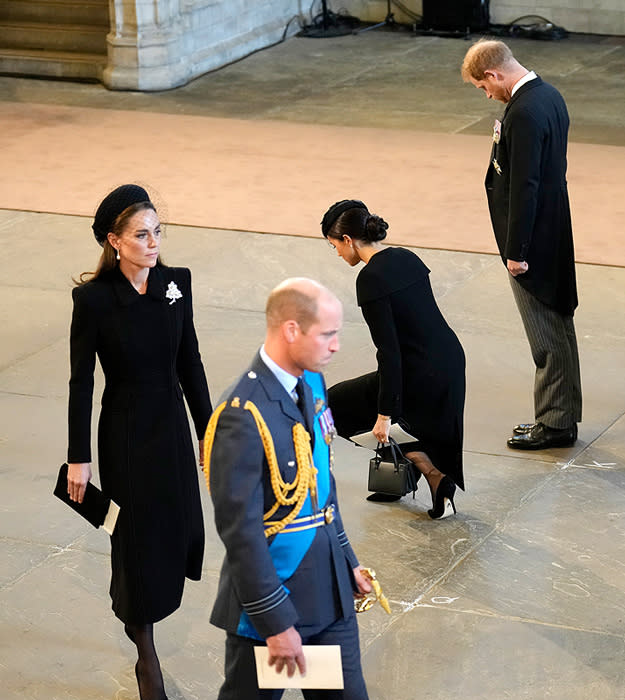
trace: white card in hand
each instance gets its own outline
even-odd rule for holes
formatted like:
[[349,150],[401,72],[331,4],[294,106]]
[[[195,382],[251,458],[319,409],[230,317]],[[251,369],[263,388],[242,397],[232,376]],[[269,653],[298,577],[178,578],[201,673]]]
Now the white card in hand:
[[113,501],[111,499],[109,506],[102,528],[110,535],[112,535],[116,524],[118,515],[120,510],[119,506]]
[[297,667],[293,676],[288,678],[286,666],[279,675],[276,671],[274,666],[269,666],[268,661],[269,655],[267,646],[258,646],[254,647],[258,685],[259,688],[287,688],[310,689],[344,689],[340,645],[304,645],[303,650],[306,663],[306,674],[302,676]]
[[[374,436],[372,431],[369,432],[356,434],[349,437],[349,440],[360,446],[373,450],[376,450],[379,441]],[[390,426],[389,435],[399,444],[418,441],[418,438],[415,437],[403,430],[399,424],[394,423]]]

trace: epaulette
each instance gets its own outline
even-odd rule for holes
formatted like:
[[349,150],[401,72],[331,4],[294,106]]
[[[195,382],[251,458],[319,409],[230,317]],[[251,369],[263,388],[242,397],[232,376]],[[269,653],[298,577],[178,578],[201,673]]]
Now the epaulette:
[[246,401],[252,399],[254,394],[258,387],[257,374],[252,370],[250,370],[243,375],[242,375],[233,387],[227,391],[227,396],[226,400],[229,406],[237,407],[233,402],[234,399],[238,398],[238,403],[241,407],[245,405]]

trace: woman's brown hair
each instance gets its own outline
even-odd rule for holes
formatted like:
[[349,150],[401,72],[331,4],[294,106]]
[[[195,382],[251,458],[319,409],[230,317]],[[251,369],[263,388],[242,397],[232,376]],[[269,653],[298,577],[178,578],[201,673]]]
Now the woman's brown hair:
[[[97,278],[102,274],[114,269],[119,264],[116,255],[117,253],[106,237],[103,243],[103,249],[95,271],[91,272],[87,271],[81,273],[78,279],[72,278],[75,284],[79,286]],[[111,231],[115,236],[121,236],[129,220],[137,213],[141,211],[148,210],[156,211],[154,205],[149,201],[134,203],[122,211],[116,218],[113,224]],[[157,259],[157,265],[163,265],[160,254]]]

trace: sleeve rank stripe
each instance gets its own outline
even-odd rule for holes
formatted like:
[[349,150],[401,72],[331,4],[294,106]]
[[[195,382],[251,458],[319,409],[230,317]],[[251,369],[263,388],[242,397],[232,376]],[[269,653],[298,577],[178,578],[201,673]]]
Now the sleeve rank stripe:
[[243,603],[243,607],[249,615],[261,614],[270,610],[284,601],[288,596],[287,592],[281,587],[268,596],[253,602],[247,603]]

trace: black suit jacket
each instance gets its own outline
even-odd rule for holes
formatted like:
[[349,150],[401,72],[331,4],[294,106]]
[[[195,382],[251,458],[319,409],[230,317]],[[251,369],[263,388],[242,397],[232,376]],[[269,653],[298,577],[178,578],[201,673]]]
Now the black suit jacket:
[[[354,615],[352,569],[358,562],[345,535],[337,502],[333,476],[327,503],[318,503],[321,509],[330,502],[336,506],[336,518],[330,525],[316,528],[313,542],[293,575],[285,581],[280,580],[269,550],[272,539],[265,538],[262,515],[275,503],[263,446],[252,414],[243,407],[248,400],[256,405],[270,429],[283,479],[288,482],[294,479],[296,462],[292,434],[293,424],[305,421],[297,406],[258,354],[250,368],[229,393],[227,405],[219,417],[210,460],[210,484],[217,530],[226,548],[226,555],[221,572],[217,596],[211,616],[212,623],[233,633],[240,633],[241,616],[245,611],[260,639],[276,634],[293,625],[304,635],[315,634],[342,617]],[[271,519],[280,520],[290,511],[290,507],[281,507]],[[329,447],[326,464],[316,462],[317,469],[329,469]],[[239,407],[231,405],[233,397],[239,397]]]
[[515,278],[527,291],[550,307],[565,315],[572,315],[577,303],[573,240],[566,177],[567,160],[566,156],[569,119],[565,102],[557,90],[537,77],[521,86],[508,103],[502,119],[499,143],[494,142],[485,182],[491,219],[500,254],[503,260],[528,261],[529,271]]

